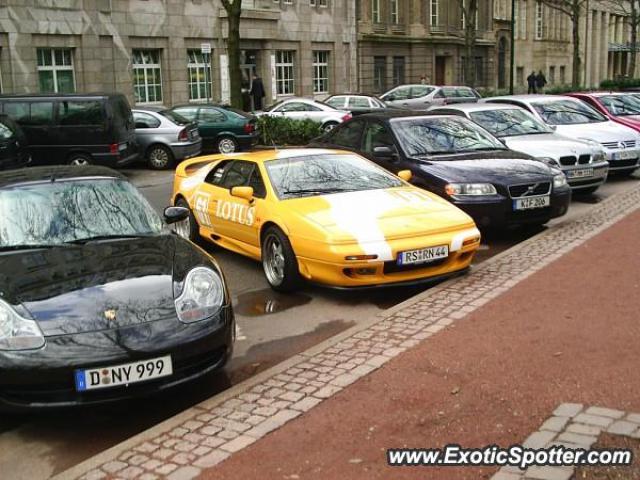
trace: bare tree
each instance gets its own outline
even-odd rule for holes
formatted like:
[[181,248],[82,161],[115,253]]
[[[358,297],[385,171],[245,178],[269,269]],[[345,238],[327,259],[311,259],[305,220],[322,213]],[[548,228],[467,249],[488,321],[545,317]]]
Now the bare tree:
[[576,88],[580,87],[581,81],[580,77],[581,69],[580,44],[580,34],[579,27],[584,5],[586,4],[587,0],[541,0],[543,4],[568,16],[571,22],[572,26],[573,54],[572,65],[572,87]]
[[475,66],[474,57],[477,38],[477,26],[478,0],[459,0],[460,9],[462,13],[462,17],[464,25],[465,51],[466,60],[464,66],[464,78],[467,85],[474,87],[477,79],[475,77]]
[[240,26],[241,8],[242,0],[220,0],[227,13],[228,27],[227,50],[228,54],[228,63],[230,87],[230,102],[233,107],[240,109],[242,108],[241,78],[240,61]]
[[630,28],[630,51],[631,55],[628,63],[627,74],[629,77],[634,78],[636,71],[636,56],[638,52],[637,44],[638,36],[638,30],[640,26],[640,0],[607,0],[607,2],[611,8],[625,15]]

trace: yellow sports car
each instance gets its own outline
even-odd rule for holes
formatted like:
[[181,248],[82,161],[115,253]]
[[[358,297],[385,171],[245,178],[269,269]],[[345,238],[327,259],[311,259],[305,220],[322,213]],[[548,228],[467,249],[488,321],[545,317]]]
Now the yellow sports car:
[[288,149],[198,157],[181,163],[177,168],[174,183],[173,204],[190,209],[189,219],[175,226],[179,235],[194,240],[200,236],[223,247],[262,262],[265,275],[272,288],[279,291],[293,291],[304,280],[339,287],[355,287],[414,282],[445,276],[464,270],[469,266],[480,242],[480,233],[469,216],[442,198],[406,183],[412,174],[408,171],[400,172],[398,178],[357,154],[336,150],[308,149]]

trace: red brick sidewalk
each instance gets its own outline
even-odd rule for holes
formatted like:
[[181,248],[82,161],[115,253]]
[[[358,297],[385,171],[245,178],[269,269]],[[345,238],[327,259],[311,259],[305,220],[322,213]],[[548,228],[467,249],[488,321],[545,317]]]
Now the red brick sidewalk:
[[390,447],[435,448],[450,443],[479,447],[495,443],[504,446],[523,441],[562,402],[604,405],[623,410],[640,410],[638,346],[640,339],[640,257],[640,212],[636,212],[521,282],[507,292],[352,385],[285,426],[203,473],[203,479],[254,479],[488,478],[496,468],[477,468],[387,467],[385,450]]

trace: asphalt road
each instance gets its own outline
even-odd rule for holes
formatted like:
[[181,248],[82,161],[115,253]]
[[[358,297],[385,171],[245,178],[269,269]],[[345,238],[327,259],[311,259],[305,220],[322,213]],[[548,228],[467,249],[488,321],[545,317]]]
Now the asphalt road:
[[[239,329],[234,358],[226,370],[208,377],[162,397],[151,397],[113,406],[79,410],[6,417],[0,418],[0,478],[34,480],[48,478],[121,441],[240,381],[318,343],[323,340],[422,291],[426,287],[386,289],[366,292],[343,292],[309,286],[299,293],[292,295],[277,294],[268,287],[258,263],[212,246],[208,249],[221,264],[232,292]],[[125,171],[158,211],[168,204],[171,192],[172,172],[154,172],[145,170],[129,169]],[[636,179],[612,179],[595,195],[574,201],[568,215],[553,222],[565,222],[580,215],[600,200],[636,185]],[[525,229],[486,237],[474,263],[482,261],[537,233],[541,229]]]

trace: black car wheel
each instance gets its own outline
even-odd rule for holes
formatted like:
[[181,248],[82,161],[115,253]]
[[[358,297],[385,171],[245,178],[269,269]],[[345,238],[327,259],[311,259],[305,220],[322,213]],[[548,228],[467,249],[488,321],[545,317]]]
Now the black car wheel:
[[262,239],[261,252],[263,269],[268,282],[273,289],[280,292],[291,292],[299,288],[302,281],[299,273],[297,260],[295,254],[287,237],[278,227],[269,227],[264,234]]
[[338,124],[337,122],[328,122],[324,124],[322,128],[324,132],[329,132],[339,125]]
[[82,153],[73,153],[69,156],[67,161],[69,165],[78,166],[86,166],[92,164],[92,159],[89,155]]
[[170,149],[163,145],[153,145],[148,149],[147,154],[147,158],[149,166],[153,169],[157,170],[161,170],[169,168],[173,165],[174,159],[173,155]]
[[227,154],[235,152],[239,150],[239,146],[237,141],[231,137],[226,136],[218,139],[217,144],[217,149],[220,153]]
[[176,223],[174,227],[176,234],[195,243],[200,239],[199,228],[195,217],[186,200],[181,198],[176,202],[176,206],[185,208],[189,210],[189,216],[183,221]]

